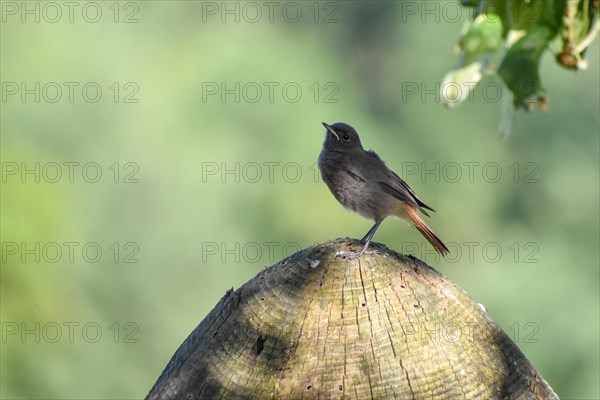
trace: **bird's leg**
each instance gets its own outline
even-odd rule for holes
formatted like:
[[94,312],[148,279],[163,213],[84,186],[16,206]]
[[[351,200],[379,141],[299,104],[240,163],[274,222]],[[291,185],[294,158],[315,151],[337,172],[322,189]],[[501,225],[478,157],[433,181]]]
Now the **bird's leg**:
[[382,221],[379,221],[374,224],[374,225],[360,241],[363,242],[366,240],[370,241],[378,227],[381,222]]
[[366,240],[365,246],[363,248],[360,252],[352,253],[348,254],[350,258],[357,258],[361,256],[367,249],[374,235],[382,221],[383,220],[377,220],[375,224],[374,225],[361,240],[362,243]]
[[366,239],[366,243],[362,250],[357,254],[357,258],[358,257],[364,253],[368,247],[382,220],[378,220],[361,241],[365,241]]

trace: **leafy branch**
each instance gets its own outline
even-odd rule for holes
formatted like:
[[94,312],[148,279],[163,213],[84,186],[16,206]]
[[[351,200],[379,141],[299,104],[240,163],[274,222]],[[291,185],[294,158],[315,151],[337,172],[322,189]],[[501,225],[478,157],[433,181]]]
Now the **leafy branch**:
[[[586,68],[585,52],[600,31],[600,21],[599,16],[600,0],[461,0],[463,6],[472,8],[474,18],[464,28],[457,46],[459,57],[456,67],[447,73],[444,79],[445,83],[452,83],[465,90],[445,91],[446,105],[451,107],[460,104],[469,96],[469,92],[486,76],[498,75],[510,91],[514,108],[532,110],[535,104],[543,111],[547,109],[548,105],[539,73],[540,58],[545,51],[552,51],[558,64],[568,69],[581,70]],[[501,59],[497,68],[491,59],[498,54]],[[499,130],[511,130],[506,125]]]

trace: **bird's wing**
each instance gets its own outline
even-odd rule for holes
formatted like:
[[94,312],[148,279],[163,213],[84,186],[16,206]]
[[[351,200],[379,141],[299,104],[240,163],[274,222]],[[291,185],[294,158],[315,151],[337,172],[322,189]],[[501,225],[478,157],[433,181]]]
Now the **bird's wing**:
[[429,216],[426,210],[435,211],[421,200],[418,197],[405,181],[401,179],[398,175],[389,169],[381,159],[374,151],[371,150],[366,152],[367,157],[362,158],[366,161],[361,166],[359,170],[354,168],[353,173],[361,177],[363,180],[377,183],[383,191],[397,199],[406,203],[419,210],[425,215]]
[[351,169],[344,169],[344,171],[354,179],[358,181],[365,182],[367,181],[360,175],[355,172]]

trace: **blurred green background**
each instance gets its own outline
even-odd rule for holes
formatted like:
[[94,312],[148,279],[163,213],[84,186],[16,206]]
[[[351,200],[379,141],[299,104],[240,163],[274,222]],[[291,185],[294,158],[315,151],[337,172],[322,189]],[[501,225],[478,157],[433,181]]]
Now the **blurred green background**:
[[469,13],[453,2],[410,2],[417,11],[401,2],[274,2],[272,6],[259,3],[175,1],[75,3],[72,13],[60,2],[61,17],[43,2],[3,2],[1,31],[2,233],[0,397],[6,399],[143,399],[181,342],[231,286],[237,288],[260,270],[302,247],[337,237],[363,237],[372,223],[342,209],[319,179],[315,164],[325,135],[321,122],[345,121],[356,127],[366,148],[373,148],[437,212],[428,222],[453,251],[449,260],[439,260],[416,231],[397,220],[386,220],[374,238],[392,249],[414,254],[445,274],[485,307],[563,399],[599,399],[599,335],[599,56],[597,40],[588,51],[589,70],[575,74],[558,67],[547,53],[540,68],[550,103],[550,112],[516,113],[511,137],[504,141],[495,134],[501,103],[477,88],[471,101],[454,110],[445,109],[435,87],[456,61],[453,49]]

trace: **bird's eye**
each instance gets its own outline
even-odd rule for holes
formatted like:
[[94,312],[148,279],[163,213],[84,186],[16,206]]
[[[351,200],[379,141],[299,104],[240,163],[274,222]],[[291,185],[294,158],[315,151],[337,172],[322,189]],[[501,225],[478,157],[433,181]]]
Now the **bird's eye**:
[[346,134],[343,135],[343,139],[347,141],[350,139],[350,135],[346,133]]

